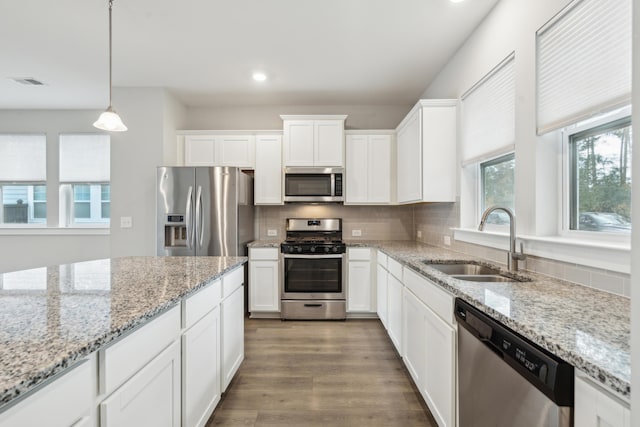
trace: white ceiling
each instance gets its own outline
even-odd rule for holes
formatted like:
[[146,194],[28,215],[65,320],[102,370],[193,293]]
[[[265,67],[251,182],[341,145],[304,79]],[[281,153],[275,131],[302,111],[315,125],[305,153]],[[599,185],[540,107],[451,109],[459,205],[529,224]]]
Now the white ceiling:
[[[113,85],[121,87],[166,87],[187,106],[261,105],[336,105],[345,104],[401,105],[415,103],[435,75],[498,0],[469,0],[455,4],[447,0],[115,0],[113,8]],[[0,0],[0,108],[104,108],[108,102],[108,0]],[[11,77],[31,77],[46,83],[42,87],[19,85]],[[258,84],[251,79],[252,71],[264,70],[270,79]]]

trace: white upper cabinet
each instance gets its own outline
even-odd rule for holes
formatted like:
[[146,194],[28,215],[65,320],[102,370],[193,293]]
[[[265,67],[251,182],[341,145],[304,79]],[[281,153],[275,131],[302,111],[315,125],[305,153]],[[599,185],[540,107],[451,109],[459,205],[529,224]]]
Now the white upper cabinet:
[[255,135],[236,135],[185,135],[185,166],[230,166],[248,168],[253,169],[255,164]]
[[283,175],[282,168],[282,137],[279,135],[256,135],[255,157],[254,202],[257,205],[283,205],[282,179]]
[[397,203],[436,202],[454,202],[456,194],[456,136],[457,100],[420,100],[397,128]]
[[215,163],[215,145],[216,137],[209,135],[187,135],[185,138],[185,166],[213,166]]
[[283,123],[283,152],[284,166],[315,166],[342,167],[344,163],[344,122],[347,115],[333,116],[298,116],[282,115]]
[[346,204],[391,204],[391,185],[392,181],[391,166],[392,140],[391,134],[348,134],[346,140]]

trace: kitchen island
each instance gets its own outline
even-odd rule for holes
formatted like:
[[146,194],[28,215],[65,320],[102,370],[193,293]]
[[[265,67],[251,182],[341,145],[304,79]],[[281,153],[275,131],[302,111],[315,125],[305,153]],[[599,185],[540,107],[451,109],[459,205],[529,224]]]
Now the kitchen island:
[[124,257],[76,263],[0,274],[0,412],[7,409],[21,397],[61,376],[73,367],[81,364],[93,355],[121,339],[130,336],[171,311],[178,313],[178,332],[180,328],[180,304],[192,296],[218,282],[216,305],[221,300],[220,279],[233,275],[237,288],[243,286],[245,257]]

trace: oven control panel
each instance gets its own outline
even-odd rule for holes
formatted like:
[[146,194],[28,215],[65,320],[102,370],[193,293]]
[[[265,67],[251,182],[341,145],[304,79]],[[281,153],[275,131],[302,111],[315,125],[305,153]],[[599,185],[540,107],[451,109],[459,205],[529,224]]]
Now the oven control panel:
[[338,254],[342,254],[346,252],[346,246],[342,243],[320,244],[306,244],[286,243],[281,244],[281,252],[285,254],[296,254],[317,255]]

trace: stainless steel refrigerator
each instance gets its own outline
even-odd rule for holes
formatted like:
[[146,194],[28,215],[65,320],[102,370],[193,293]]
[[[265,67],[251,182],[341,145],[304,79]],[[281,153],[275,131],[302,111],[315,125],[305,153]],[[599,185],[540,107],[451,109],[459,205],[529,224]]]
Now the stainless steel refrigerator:
[[234,167],[157,167],[157,255],[168,256],[208,255],[213,256],[245,256],[247,252],[246,246],[254,237],[253,178]]

